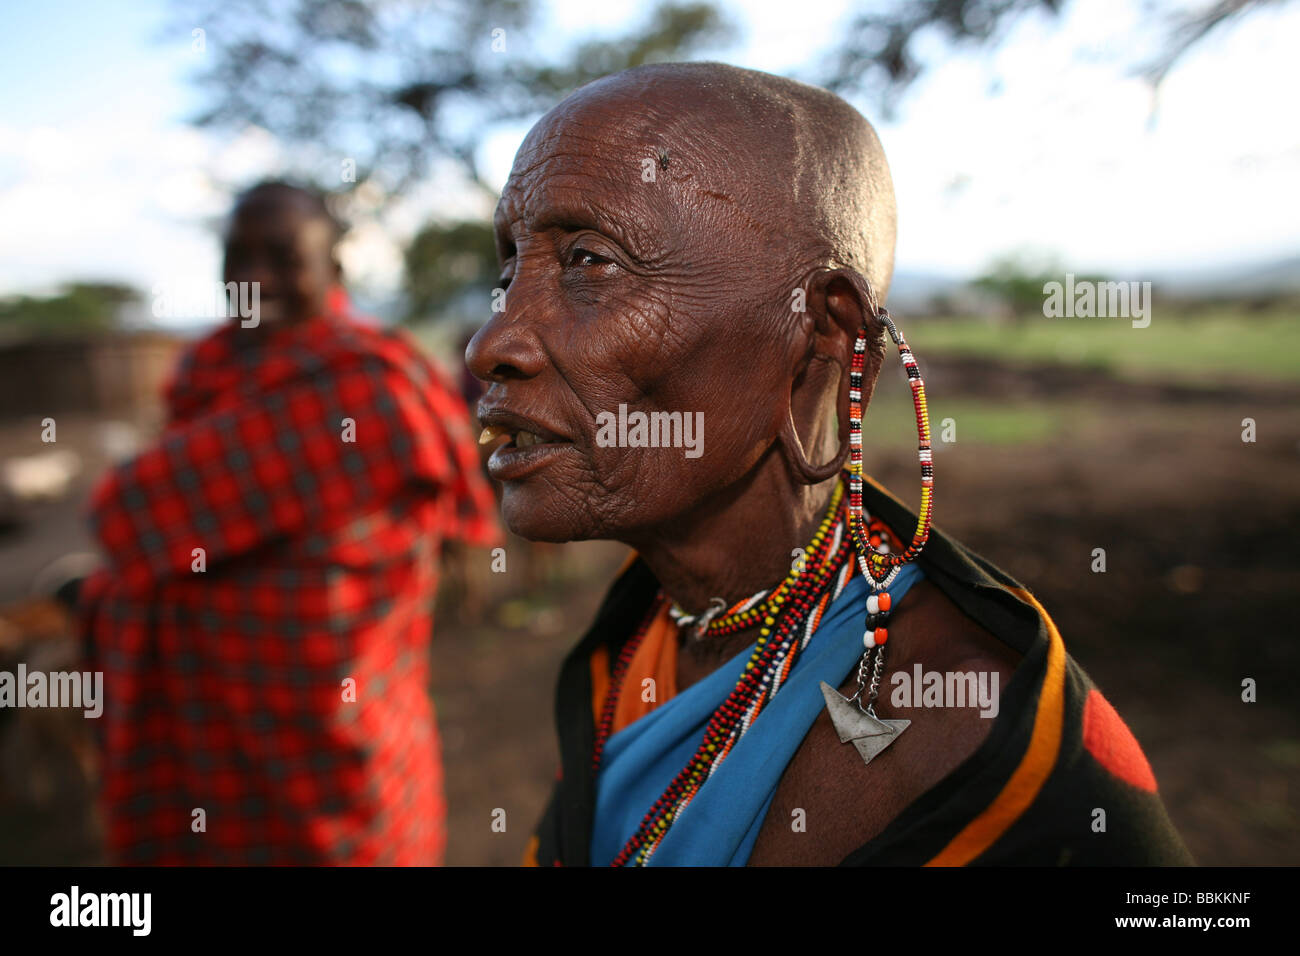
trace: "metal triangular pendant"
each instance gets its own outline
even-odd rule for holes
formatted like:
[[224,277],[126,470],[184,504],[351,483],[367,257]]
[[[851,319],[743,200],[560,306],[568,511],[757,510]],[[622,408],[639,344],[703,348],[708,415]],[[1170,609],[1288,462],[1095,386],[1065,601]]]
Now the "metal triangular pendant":
[[852,743],[867,764],[894,741],[911,724],[909,719],[881,719],[864,712],[854,701],[843,697],[837,690],[823,681],[820,685],[833,724],[842,743]]

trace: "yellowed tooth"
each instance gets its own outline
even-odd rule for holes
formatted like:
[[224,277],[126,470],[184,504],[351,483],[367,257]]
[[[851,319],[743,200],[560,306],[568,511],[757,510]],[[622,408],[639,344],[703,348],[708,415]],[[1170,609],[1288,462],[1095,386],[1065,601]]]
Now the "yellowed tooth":
[[504,434],[508,434],[508,430],[500,426],[489,426],[484,428],[478,440],[478,444],[484,445]]

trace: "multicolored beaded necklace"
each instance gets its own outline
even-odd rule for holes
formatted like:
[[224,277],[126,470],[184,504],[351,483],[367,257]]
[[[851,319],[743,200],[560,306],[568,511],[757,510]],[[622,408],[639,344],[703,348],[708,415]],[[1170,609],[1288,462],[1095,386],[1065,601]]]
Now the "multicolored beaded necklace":
[[721,599],[714,599],[717,605],[697,615],[688,614],[674,602],[669,610],[670,617],[681,627],[691,627],[696,640],[709,636],[723,636],[753,627],[777,610],[788,593],[797,572],[793,571],[776,588],[763,590],[727,608]]
[[[837,483],[826,514],[806,550],[805,559],[763,600],[761,594],[748,601],[763,601],[767,613],[761,617],[737,612],[720,633],[731,633],[757,624],[760,634],[733,691],[713,713],[697,752],[646,814],[637,830],[612,862],[612,866],[646,865],[676,818],[684,811],[706,780],[712,775],[786,680],[798,656],[807,645],[830,603],[840,594],[854,573],[853,544],[848,530],[850,519],[842,480]],[[661,593],[615,662],[597,730],[593,756],[593,771],[598,771],[605,744],[611,734],[618,698],[637,649],[667,600]],[[881,522],[868,519],[868,534],[880,543],[889,532]]]

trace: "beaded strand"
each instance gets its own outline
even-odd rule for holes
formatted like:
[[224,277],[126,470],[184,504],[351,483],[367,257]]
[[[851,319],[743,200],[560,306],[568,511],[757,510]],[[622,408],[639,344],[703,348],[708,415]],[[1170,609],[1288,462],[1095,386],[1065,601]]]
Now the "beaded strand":
[[[783,594],[773,593],[772,613],[761,619],[760,635],[733,691],[716,710],[693,757],[644,816],[643,821],[611,865],[646,865],[674,822],[750,727],[783,683],[800,651],[808,644],[826,609],[853,577],[852,544],[843,494],[833,495],[834,508],[828,512],[809,546],[806,568]],[[596,768],[610,731],[618,695],[626,678],[627,667],[651,622],[648,617],[616,660],[598,731],[593,761]],[[868,532],[879,541],[889,534],[883,523],[871,518]],[[652,613],[662,606],[657,600]]]
[[850,368],[850,402],[849,523],[863,573],[875,587],[882,588],[891,583],[901,567],[918,556],[930,536],[933,508],[933,465],[928,407],[923,380],[912,352],[886,310],[880,309],[878,314],[898,348],[912,393],[918,433],[918,454],[922,479],[921,500],[916,529],[911,542],[901,554],[893,553],[878,540],[873,541],[865,528],[862,510],[862,392],[866,345],[866,334],[859,335],[855,341]]
[[[751,628],[774,613],[781,604],[802,571],[799,567],[792,567],[790,572],[775,588],[759,592],[736,603],[719,615],[709,621],[700,636],[724,636]],[[834,514],[844,493],[842,483],[837,482],[828,511]],[[690,624],[697,616],[687,614],[674,604],[672,614],[679,624]],[[802,566],[807,567],[808,559],[806,555]]]

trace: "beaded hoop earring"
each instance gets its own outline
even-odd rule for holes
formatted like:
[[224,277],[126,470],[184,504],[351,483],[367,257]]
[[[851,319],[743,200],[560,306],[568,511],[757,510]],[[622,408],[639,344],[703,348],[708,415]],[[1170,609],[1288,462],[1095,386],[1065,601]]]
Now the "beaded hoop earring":
[[849,414],[850,468],[850,528],[864,575],[878,588],[888,586],[901,567],[919,555],[928,539],[932,522],[933,498],[933,472],[930,425],[924,383],[912,352],[887,311],[882,307],[877,314],[897,346],[911,386],[918,433],[918,456],[921,468],[921,501],[916,528],[911,542],[902,554],[891,554],[887,544],[881,551],[867,535],[862,515],[862,388],[868,325],[864,323],[855,341],[850,371],[850,410]]
[[862,505],[862,384],[869,322],[864,322],[855,341],[850,371],[850,463],[848,524],[859,564],[872,592],[866,599],[866,628],[863,635],[864,652],[858,666],[858,688],[852,697],[846,698],[824,681],[820,684],[830,716],[842,743],[852,743],[866,764],[893,742],[910,724],[910,720],[877,718],[874,707],[884,667],[884,649],[888,636],[887,623],[894,603],[888,590],[904,566],[919,556],[929,538],[933,511],[933,471],[930,426],[924,384],[913,354],[885,308],[879,308],[877,313],[898,348],[911,387],[918,432],[918,454],[922,476],[921,503],[912,542],[899,554],[893,554],[880,537],[870,535],[864,523]]

